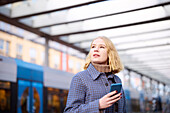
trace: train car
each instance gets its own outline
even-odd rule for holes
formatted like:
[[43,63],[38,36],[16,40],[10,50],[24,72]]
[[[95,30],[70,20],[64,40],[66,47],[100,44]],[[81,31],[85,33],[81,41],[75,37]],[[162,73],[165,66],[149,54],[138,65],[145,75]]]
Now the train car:
[[64,109],[66,102],[68,91],[73,74],[71,73],[66,72],[49,68],[47,67],[29,63],[20,60],[7,57],[0,56],[0,112],[7,113],[44,113],[62,113]]

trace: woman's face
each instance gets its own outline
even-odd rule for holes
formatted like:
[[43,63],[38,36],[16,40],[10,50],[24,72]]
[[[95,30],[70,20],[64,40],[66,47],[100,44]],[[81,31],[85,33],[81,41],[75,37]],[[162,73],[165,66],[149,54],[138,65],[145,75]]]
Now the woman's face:
[[91,62],[99,64],[107,64],[107,59],[108,57],[106,45],[102,39],[101,38],[97,38],[99,39],[94,40],[91,47],[90,51],[91,57]]

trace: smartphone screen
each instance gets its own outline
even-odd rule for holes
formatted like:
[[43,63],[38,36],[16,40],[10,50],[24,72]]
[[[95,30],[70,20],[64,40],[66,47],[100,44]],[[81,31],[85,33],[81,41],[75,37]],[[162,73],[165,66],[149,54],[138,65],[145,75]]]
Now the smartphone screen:
[[122,84],[123,83],[114,83],[116,84],[111,84],[110,91],[111,92],[116,90],[118,94],[119,93],[121,92]]

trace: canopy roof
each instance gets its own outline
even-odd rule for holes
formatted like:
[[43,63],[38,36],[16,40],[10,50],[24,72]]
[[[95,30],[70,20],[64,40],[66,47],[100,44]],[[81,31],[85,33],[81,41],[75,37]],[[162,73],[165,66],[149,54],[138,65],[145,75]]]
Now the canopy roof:
[[65,45],[73,48],[83,53],[87,54],[90,48],[90,44],[92,40],[98,36],[105,36],[111,39],[115,45],[117,49],[122,61],[126,68],[131,69],[141,74],[146,75],[154,79],[166,84],[170,84],[170,16],[170,0],[103,0],[4,0],[0,0],[0,20],[4,21],[11,24],[31,32],[40,36],[31,40],[41,41],[41,43],[45,43],[45,39],[43,42],[41,37],[58,42]]

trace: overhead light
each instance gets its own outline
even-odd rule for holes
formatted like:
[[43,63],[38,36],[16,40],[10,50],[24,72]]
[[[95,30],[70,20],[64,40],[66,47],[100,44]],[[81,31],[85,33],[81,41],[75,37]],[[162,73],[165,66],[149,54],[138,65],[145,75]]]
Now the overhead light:
[[166,37],[168,38],[154,39],[156,40],[143,41],[130,43],[122,44],[117,45],[116,48],[121,50],[122,49],[128,49],[141,47],[154,46],[166,44],[170,44],[170,37]]
[[139,25],[131,26],[120,28],[113,29],[107,30],[98,31],[98,35],[101,36],[99,35],[107,34],[107,37],[112,37],[116,38],[117,37],[135,34],[140,33],[144,34],[145,33],[150,32],[163,30],[170,29],[170,20],[166,20],[164,21],[156,22],[144,24]]
[[69,35],[68,38],[68,42],[71,43],[75,43],[84,42],[95,39],[96,37],[97,39],[97,33],[96,32],[92,32],[90,33],[84,33],[83,35],[81,34]]
[[166,50],[170,50],[170,45],[163,45],[165,46],[161,46],[146,48],[142,48],[138,49],[128,50],[123,51],[123,53],[129,54],[133,54],[142,53],[140,52],[144,53],[151,52],[155,51],[155,52],[163,50],[163,51]]
[[163,39],[169,37],[170,37],[170,33],[169,35],[170,30],[166,30],[164,31],[159,31],[147,33],[137,34],[127,35],[120,37],[122,36],[118,36],[117,38],[115,37],[111,38],[113,37],[109,37],[114,44],[117,45],[129,43],[138,42],[148,41],[158,39]]
[[130,56],[132,56],[134,58],[140,58],[149,57],[162,56],[170,56],[170,51],[164,50],[166,51],[161,51],[153,52],[155,51],[152,52],[139,54],[130,54]]
[[168,16],[167,14],[166,16],[165,10],[161,7],[153,7],[155,8],[144,9],[139,11],[135,11],[122,14],[115,15],[111,16],[103,17],[100,18],[87,20],[83,22],[83,30],[89,30],[101,28],[110,27],[114,25],[115,26],[127,24],[138,22],[145,21],[149,20],[156,19]]

